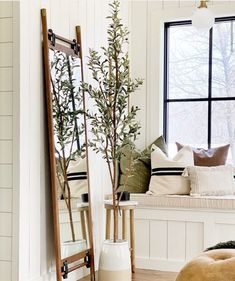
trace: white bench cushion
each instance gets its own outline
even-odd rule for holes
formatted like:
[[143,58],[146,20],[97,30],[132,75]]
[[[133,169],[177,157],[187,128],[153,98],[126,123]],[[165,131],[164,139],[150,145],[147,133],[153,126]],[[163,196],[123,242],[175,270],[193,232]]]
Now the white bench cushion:
[[235,195],[213,196],[197,196],[199,197],[194,196],[184,195],[157,195],[153,196],[153,195],[142,194],[138,193],[139,194],[131,194],[131,201],[138,201],[138,208],[144,207],[163,208],[186,208],[193,209],[214,209],[235,210]]

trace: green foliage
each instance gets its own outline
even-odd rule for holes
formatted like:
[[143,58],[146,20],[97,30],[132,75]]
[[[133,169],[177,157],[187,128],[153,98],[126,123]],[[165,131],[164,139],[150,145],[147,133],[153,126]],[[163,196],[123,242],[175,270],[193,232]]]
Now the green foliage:
[[92,128],[92,132],[95,137],[88,142],[96,153],[101,153],[103,157],[107,161],[113,186],[113,191],[116,187],[115,176],[117,167],[116,163],[120,160],[123,148],[128,144],[134,149],[134,143],[139,134],[140,128],[139,123],[135,120],[137,112],[140,108],[132,106],[128,111],[129,98],[131,94],[135,92],[143,82],[142,79],[130,79],[130,64],[127,50],[128,44],[128,37],[129,33],[126,27],[124,27],[119,16],[120,5],[119,1],[115,0],[110,4],[111,14],[108,18],[110,22],[107,32],[108,40],[108,47],[101,47],[101,53],[91,49],[89,53],[89,61],[88,65],[95,83],[94,86],[87,83],[83,83],[83,89],[94,101],[95,113],[87,112]]

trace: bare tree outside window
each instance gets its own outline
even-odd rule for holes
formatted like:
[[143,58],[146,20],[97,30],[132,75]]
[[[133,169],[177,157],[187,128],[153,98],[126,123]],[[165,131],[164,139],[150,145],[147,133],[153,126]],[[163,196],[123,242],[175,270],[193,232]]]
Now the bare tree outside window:
[[215,146],[230,143],[231,147],[230,152],[230,160],[235,164],[235,62],[234,21],[230,19],[220,19],[210,32],[199,32],[191,26],[190,22],[175,24],[166,24],[167,32],[167,58],[165,68],[165,78],[167,82],[167,87],[165,87],[165,103],[167,103],[165,118],[165,126],[167,134],[168,143],[171,151],[175,150],[175,141],[199,147]]

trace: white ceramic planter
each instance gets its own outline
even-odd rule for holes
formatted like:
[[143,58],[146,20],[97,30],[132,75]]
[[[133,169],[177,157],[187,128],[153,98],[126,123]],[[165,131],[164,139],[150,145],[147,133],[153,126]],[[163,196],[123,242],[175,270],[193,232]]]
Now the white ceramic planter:
[[105,240],[103,243],[102,251],[101,251],[99,263],[99,276],[98,281],[131,281],[131,267],[130,252],[129,247],[127,241],[119,240],[115,243],[111,240]]
[[68,241],[62,242],[61,247],[61,257],[62,259],[73,255],[83,251],[87,249],[87,245],[86,240],[82,239],[78,240],[74,241],[76,242],[70,241]]

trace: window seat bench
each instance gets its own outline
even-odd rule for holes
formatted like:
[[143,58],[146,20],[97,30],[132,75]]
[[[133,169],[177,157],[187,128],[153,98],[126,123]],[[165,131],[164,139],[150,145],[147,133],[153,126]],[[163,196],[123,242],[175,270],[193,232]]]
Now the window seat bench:
[[214,245],[219,242],[231,240],[235,240],[235,196],[210,196],[196,197],[171,195],[167,196],[156,196],[144,194],[131,194],[131,200],[139,202],[135,212],[135,230],[136,252],[136,268],[170,271],[178,271],[190,260],[208,247]]
[[168,208],[166,207],[173,208],[182,208],[199,209],[197,208],[204,209],[213,209],[235,210],[235,195],[217,196],[200,196],[194,197],[187,195],[165,195],[157,196],[145,194],[137,193],[135,194],[131,194],[131,201],[137,201],[140,207],[152,207],[161,208],[159,207]]

